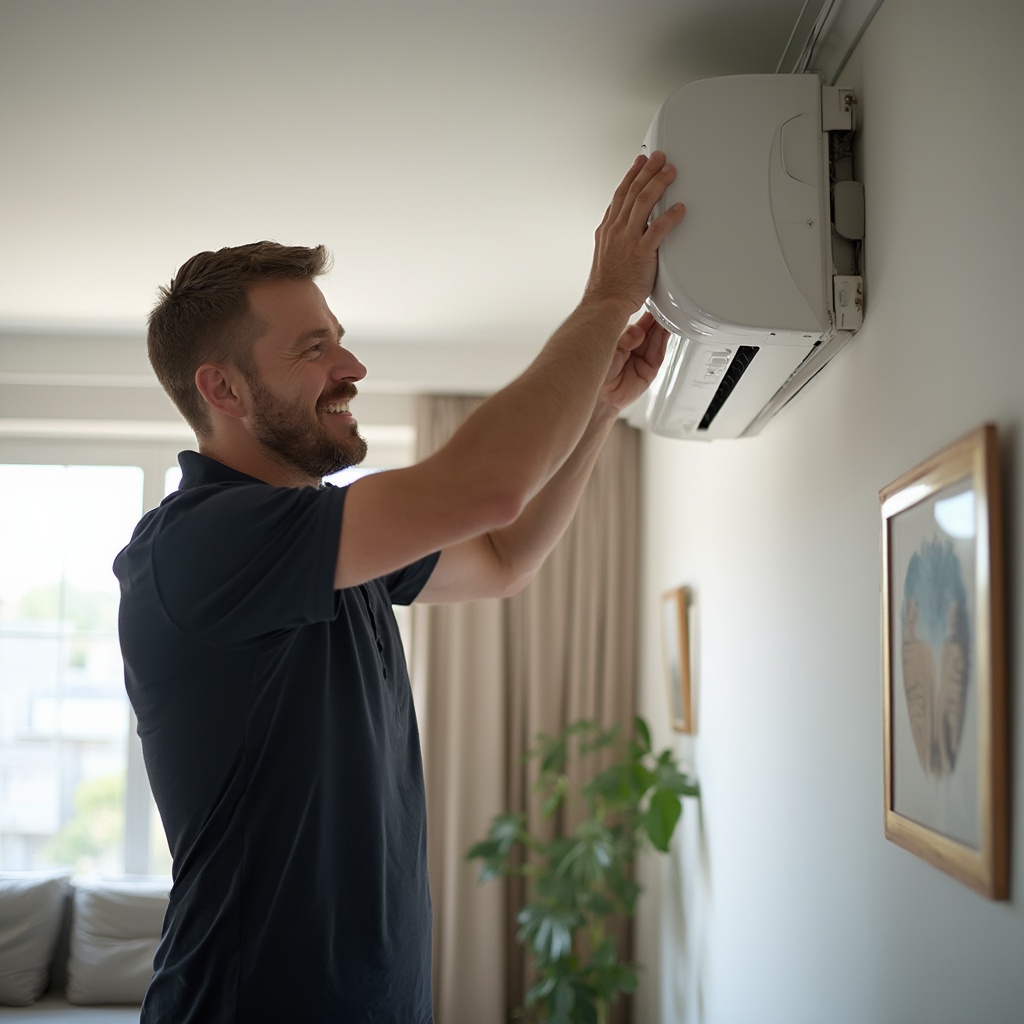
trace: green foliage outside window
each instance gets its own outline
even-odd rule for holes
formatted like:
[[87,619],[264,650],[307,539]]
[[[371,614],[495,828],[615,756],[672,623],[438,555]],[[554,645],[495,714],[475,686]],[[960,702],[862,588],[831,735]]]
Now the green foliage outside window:
[[116,593],[84,590],[70,583],[54,583],[35,588],[22,595],[19,604],[19,613],[24,619],[51,621],[70,621],[77,631],[87,632],[104,631],[116,631],[119,599]]
[[48,862],[70,866],[78,873],[85,873],[119,863],[123,844],[125,817],[125,774],[121,772],[84,780],[76,788],[74,798],[75,816],[70,819],[53,838],[48,851]]

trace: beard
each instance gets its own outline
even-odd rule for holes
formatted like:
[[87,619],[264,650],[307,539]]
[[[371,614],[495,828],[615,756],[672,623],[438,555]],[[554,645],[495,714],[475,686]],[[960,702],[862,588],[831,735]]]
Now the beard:
[[[367,454],[367,444],[353,423],[349,435],[340,438],[332,435],[320,418],[325,414],[316,411],[312,412],[300,401],[289,404],[273,394],[254,373],[248,381],[253,403],[253,428],[256,439],[278,460],[318,480],[331,474],[361,463]],[[321,397],[321,406],[333,401],[347,401],[357,394],[353,384],[343,384],[332,392]]]

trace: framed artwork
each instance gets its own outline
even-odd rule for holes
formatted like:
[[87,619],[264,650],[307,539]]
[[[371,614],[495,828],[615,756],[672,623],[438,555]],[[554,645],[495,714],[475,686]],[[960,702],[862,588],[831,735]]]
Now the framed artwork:
[[690,664],[690,649],[688,623],[689,591],[680,586],[663,594],[661,603],[662,635],[665,670],[669,693],[669,702],[672,726],[677,732],[694,733],[695,727],[692,702]]
[[985,425],[931,457],[881,490],[885,836],[991,899],[1006,899],[1009,886],[1009,828],[1006,670],[998,439],[995,426]]

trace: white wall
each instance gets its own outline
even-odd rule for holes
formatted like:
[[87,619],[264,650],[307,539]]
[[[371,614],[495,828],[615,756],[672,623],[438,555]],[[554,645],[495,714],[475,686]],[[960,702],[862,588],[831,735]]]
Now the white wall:
[[[1012,901],[994,904],[883,838],[879,489],[982,421],[998,423],[1003,444],[1013,736],[1024,737],[1020,663],[1014,642],[1024,628],[1024,607],[1017,599],[1024,556],[1018,537],[1022,499],[1024,360],[1020,310],[1024,284],[1024,6],[1015,0],[885,0],[839,81],[856,87],[860,101],[859,172],[867,194],[866,325],[832,364],[755,439],[706,445],[646,437],[642,708],[661,740],[691,760],[703,784],[702,828],[692,804],[672,856],[643,866],[648,891],[639,914],[639,957],[647,966],[636,1006],[640,1024],[719,1024],[1024,1021],[1024,839],[1014,844]],[[699,624],[697,663],[699,734],[693,739],[670,732],[660,660],[656,595],[679,583],[694,588]],[[1024,760],[1013,754],[1014,821],[1024,820]]]

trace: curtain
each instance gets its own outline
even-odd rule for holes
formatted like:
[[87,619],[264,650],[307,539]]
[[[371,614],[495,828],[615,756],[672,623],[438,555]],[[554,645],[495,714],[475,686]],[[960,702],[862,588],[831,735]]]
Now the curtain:
[[[437,1024],[500,1024],[523,999],[530,982],[525,958],[515,939],[515,919],[524,894],[517,882],[477,884],[478,864],[465,861],[465,850],[484,836],[492,816],[505,810],[527,812],[531,828],[554,827],[544,822],[532,787],[539,769],[521,758],[539,732],[554,734],[581,717],[629,728],[635,707],[638,530],[639,432],[619,421],[602,451],[574,520],[532,583],[515,598],[446,606],[413,606],[411,663],[423,744],[428,810],[428,848],[434,909],[434,996]],[[455,397],[421,398],[417,426],[419,459],[439,448],[474,407],[475,400]],[[619,947],[629,956],[629,936],[624,930]],[[614,1019],[624,1021],[627,1007],[621,1004]]]

